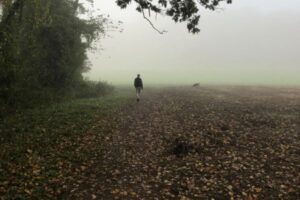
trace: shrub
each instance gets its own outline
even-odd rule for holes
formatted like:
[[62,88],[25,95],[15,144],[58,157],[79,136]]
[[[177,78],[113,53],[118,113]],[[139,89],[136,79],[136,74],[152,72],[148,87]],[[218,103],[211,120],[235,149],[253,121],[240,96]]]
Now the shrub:
[[109,94],[113,93],[114,89],[114,87],[106,82],[96,81],[84,80],[86,81],[82,81],[75,89],[75,97],[78,98],[92,98],[104,96]]

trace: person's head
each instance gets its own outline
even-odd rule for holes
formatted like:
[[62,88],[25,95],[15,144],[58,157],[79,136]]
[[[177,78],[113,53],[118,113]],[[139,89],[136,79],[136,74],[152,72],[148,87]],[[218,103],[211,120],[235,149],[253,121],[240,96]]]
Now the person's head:
[[140,78],[140,74],[137,74],[137,77]]

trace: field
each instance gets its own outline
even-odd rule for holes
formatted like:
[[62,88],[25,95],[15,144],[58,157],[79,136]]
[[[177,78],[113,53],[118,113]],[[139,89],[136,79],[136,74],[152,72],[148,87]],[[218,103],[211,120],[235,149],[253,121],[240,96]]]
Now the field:
[[145,90],[139,103],[135,102],[134,91],[122,88],[116,95],[99,99],[79,100],[49,107],[23,111],[6,117],[0,123],[0,199],[140,199],[245,199],[249,200],[260,199],[298,199],[300,195],[300,88],[250,87],[223,87],[202,86],[197,88],[183,87],[154,88]]

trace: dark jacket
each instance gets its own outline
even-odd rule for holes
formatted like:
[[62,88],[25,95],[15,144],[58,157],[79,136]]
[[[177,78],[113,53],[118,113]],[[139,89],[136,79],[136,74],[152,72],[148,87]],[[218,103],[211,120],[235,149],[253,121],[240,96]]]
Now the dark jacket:
[[135,88],[139,87],[143,88],[143,83],[141,78],[137,77],[136,79],[135,77],[134,84]]

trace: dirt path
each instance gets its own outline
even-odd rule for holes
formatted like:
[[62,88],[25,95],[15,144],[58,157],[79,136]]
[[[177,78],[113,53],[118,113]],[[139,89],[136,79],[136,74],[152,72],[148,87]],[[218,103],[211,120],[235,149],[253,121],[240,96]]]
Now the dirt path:
[[99,137],[96,131],[102,128],[102,121],[96,124],[82,141],[84,148],[93,153],[90,164],[83,166],[80,176],[69,182],[68,190],[62,198],[73,199],[228,199],[295,199],[300,196],[300,148],[299,126],[300,100],[300,90],[291,91],[250,88],[199,88],[195,89],[179,88],[170,88],[163,90],[152,90],[145,93],[140,103],[132,102],[123,110],[119,112],[111,120],[112,126],[108,135],[104,137]]

